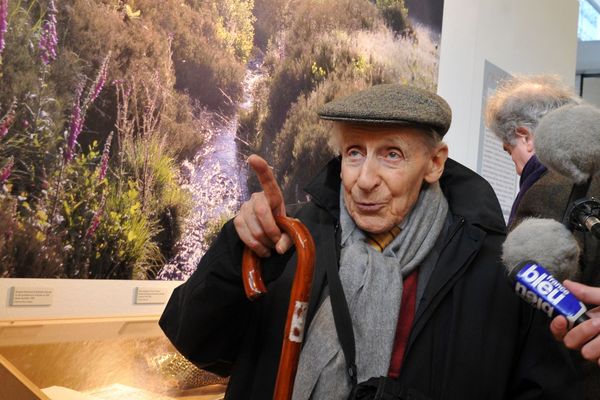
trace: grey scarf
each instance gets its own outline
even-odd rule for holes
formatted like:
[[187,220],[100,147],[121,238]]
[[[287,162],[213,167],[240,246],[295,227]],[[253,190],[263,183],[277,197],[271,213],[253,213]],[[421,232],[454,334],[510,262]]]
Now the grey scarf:
[[[395,334],[403,287],[403,278],[415,270],[431,251],[444,225],[449,206],[437,182],[424,188],[421,192],[414,208],[401,224],[402,232],[380,253],[365,242],[365,233],[358,228],[346,210],[342,196],[340,202],[340,222],[342,231],[340,269],[340,278],[350,311],[356,343],[356,362],[359,382],[375,377],[387,375]],[[351,388],[346,371],[345,360],[335,328],[330,300],[328,296],[319,308],[308,330],[305,344],[301,354],[293,391],[293,400],[341,400],[348,398]]]

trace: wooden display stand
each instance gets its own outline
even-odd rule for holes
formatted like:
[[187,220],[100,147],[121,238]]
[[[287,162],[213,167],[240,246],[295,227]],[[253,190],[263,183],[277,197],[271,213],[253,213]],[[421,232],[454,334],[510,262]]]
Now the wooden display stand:
[[4,357],[0,354],[0,382],[3,382],[0,386],[0,400],[51,400],[32,382]]
[[5,278],[0,280],[0,330],[0,400],[119,400],[123,399],[150,400],[218,400],[223,398],[226,381],[198,369],[178,355],[158,325],[158,320],[171,291],[181,282],[107,281],[44,279],[21,279]]

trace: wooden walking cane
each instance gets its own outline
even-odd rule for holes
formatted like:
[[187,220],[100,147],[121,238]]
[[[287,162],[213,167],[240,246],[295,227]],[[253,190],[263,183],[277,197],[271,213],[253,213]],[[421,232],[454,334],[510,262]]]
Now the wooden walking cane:
[[[299,220],[276,215],[275,220],[279,228],[290,235],[293,240],[297,253],[297,265],[291,292],[279,366],[273,398],[275,400],[287,400],[291,399],[294,380],[298,365],[299,356],[304,334],[304,326],[313,274],[315,258],[315,245],[313,239],[308,230]],[[242,264],[243,282],[247,297],[252,300],[267,292],[261,276],[260,259],[246,246],[243,253]]]

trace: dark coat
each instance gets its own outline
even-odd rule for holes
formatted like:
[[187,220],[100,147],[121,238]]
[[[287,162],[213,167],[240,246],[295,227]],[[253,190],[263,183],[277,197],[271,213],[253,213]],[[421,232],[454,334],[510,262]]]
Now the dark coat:
[[[574,368],[562,347],[550,337],[547,319],[520,300],[510,289],[499,261],[500,248],[505,236],[504,223],[497,200],[487,182],[456,162],[449,159],[440,183],[450,206],[453,223],[445,237],[441,253],[417,310],[399,381],[407,388],[415,390],[432,399],[580,399]],[[271,399],[275,380],[295,263],[294,251],[282,256],[274,256],[263,262],[263,277],[268,283],[269,294],[253,303],[246,300],[241,283],[240,265],[242,245],[231,222],[226,225],[189,280],[175,290],[160,320],[160,325],[179,351],[197,365],[211,371],[230,376],[227,399]],[[316,264],[309,308],[309,320],[314,314],[326,284],[325,265],[337,262],[336,250],[340,248],[335,235],[339,214],[340,162],[334,159],[306,190],[313,198],[295,214],[308,226],[317,246]]]

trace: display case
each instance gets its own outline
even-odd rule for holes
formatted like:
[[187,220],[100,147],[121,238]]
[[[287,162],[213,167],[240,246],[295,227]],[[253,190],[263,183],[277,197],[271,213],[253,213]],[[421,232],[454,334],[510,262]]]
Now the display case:
[[101,400],[124,399],[132,400],[169,399],[208,400],[222,399],[227,380],[198,369],[177,353],[158,326],[158,319],[171,292],[181,282],[56,280],[48,279],[0,279],[0,295],[3,300],[0,313],[0,400],[48,399],[53,400]]

